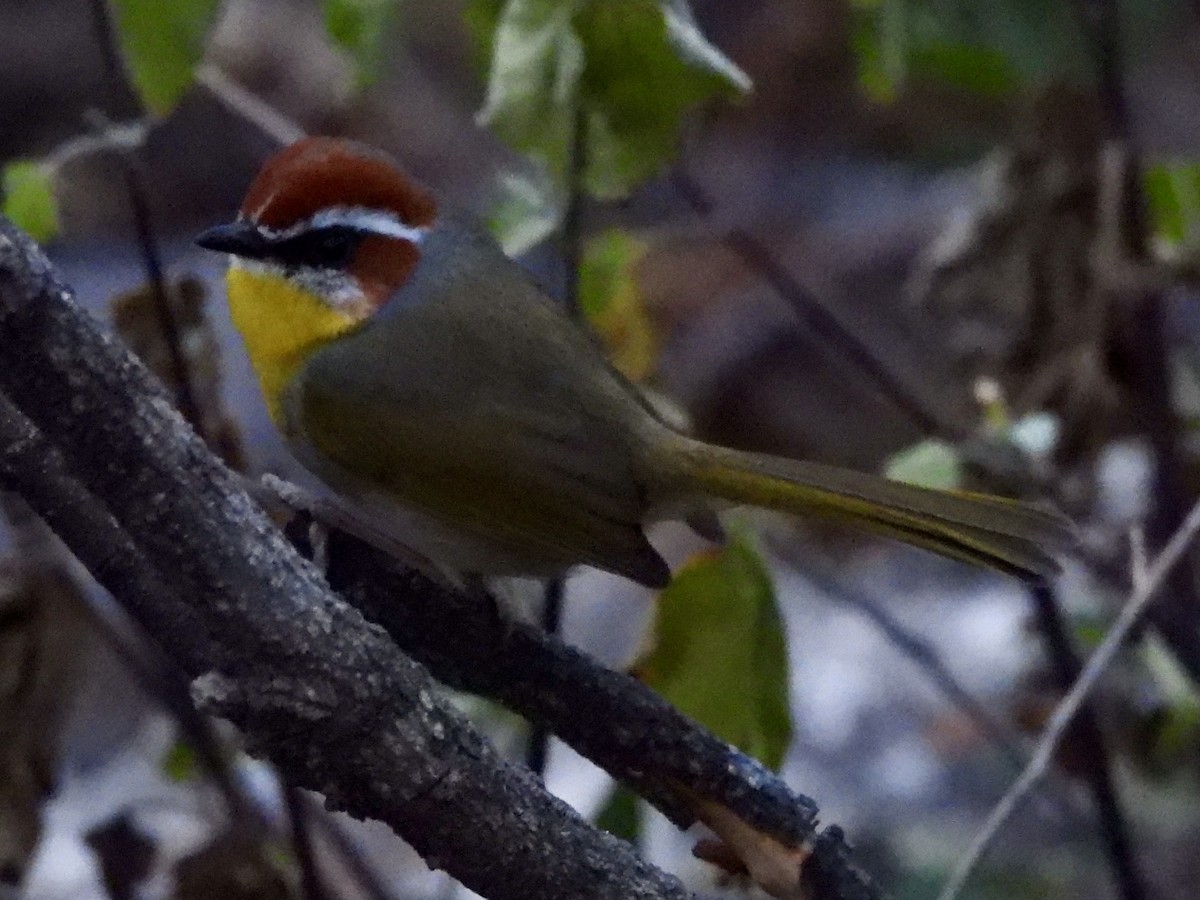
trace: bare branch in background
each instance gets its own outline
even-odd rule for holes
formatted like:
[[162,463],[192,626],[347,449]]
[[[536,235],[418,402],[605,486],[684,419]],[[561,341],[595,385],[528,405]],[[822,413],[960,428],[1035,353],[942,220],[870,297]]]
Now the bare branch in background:
[[[1154,458],[1154,486],[1150,493],[1153,500],[1146,531],[1150,551],[1164,546],[1180,526],[1192,501],[1181,456],[1181,425],[1173,405],[1170,365],[1172,357],[1167,321],[1167,306],[1163,291],[1153,290],[1122,299],[1126,319],[1117,351],[1137,399],[1134,409],[1135,422],[1147,436]],[[1126,95],[1126,71],[1120,9],[1116,0],[1075,0],[1080,23],[1091,52],[1107,139],[1117,145],[1104,160],[1115,176],[1109,182],[1123,189],[1104,199],[1107,208],[1100,212],[1111,221],[1110,232],[1123,257],[1137,263],[1146,261],[1149,229],[1141,166]],[[1200,683],[1200,594],[1194,560],[1189,559],[1170,573],[1163,602],[1150,607],[1149,618],[1195,683]]]
[[1172,571],[1188,551],[1200,525],[1200,504],[1196,504],[1143,578],[1135,576],[1135,587],[1117,619],[1103,641],[1090,658],[1076,682],[1054,711],[1027,767],[994,809],[962,858],[939,896],[939,900],[955,900],[961,893],[968,879],[999,832],[1049,770],[1056,750],[1068,729],[1102,675],[1106,672],[1135,626],[1147,610]]
[[[188,359],[183,347],[179,326],[172,306],[144,179],[137,156],[141,149],[141,144],[117,150],[116,156],[122,170],[128,199],[133,218],[137,244],[140,250],[150,292],[170,361],[171,375],[170,385],[177,397],[180,410],[203,437],[207,438],[204,421],[194,393]],[[92,17],[109,85],[110,101],[114,109],[140,105],[135,91],[131,89],[107,0],[91,0]],[[98,113],[92,116],[97,130],[103,133],[109,131],[107,118]],[[149,111],[140,108],[138,118],[145,118]]]
[[196,80],[201,84],[230,111],[282,146],[290,144],[305,136],[304,130],[265,101],[240,86],[219,69],[211,64],[204,64],[196,71]]
[[305,792],[298,792],[299,814],[307,817],[310,827],[315,826],[334,849],[338,859],[346,868],[369,900],[394,900],[394,895],[374,866],[366,859],[357,845],[348,837],[340,823],[311,795]]
[[[579,296],[580,269],[583,253],[583,215],[586,199],[584,176],[587,163],[587,123],[582,100],[578,100],[571,122],[571,137],[565,186],[566,194],[566,205],[560,230],[561,257],[563,269],[563,294],[562,301],[571,317],[582,323],[585,319]],[[560,576],[545,581],[540,624],[547,633],[556,635],[560,632],[566,581]],[[533,771],[543,773],[549,750],[550,734],[543,726],[535,724],[530,734],[526,762]]]
[[[1098,718],[1091,704],[1083,704],[1072,730],[1074,738],[1080,745],[1081,766],[1098,814],[1100,831],[1116,884],[1124,900],[1144,900],[1146,893],[1145,877],[1133,846],[1128,819],[1122,808],[1112,769],[1112,757]],[[1081,666],[1071,642],[1056,593],[1048,586],[1034,586],[1029,592],[1034,605],[1035,621],[1045,643],[1056,686],[1065,693],[1079,677]]]
[[[751,270],[759,274],[783,300],[787,302],[798,317],[829,343],[831,350],[845,358],[871,379],[876,388],[891,402],[910,417],[924,433],[958,441],[968,438],[970,431],[935,409],[908,384],[900,378],[810,290],[760,241],[745,229],[733,228],[723,235],[723,241]],[[715,208],[714,201],[681,165],[674,173],[673,184],[680,195],[696,213],[706,217],[711,216]]]

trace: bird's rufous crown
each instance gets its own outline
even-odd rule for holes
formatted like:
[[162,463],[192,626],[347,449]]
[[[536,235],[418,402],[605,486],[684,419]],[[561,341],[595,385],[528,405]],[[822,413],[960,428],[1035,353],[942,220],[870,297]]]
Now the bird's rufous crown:
[[391,159],[370,147],[345,139],[325,137],[309,137],[292,144],[267,162],[250,187],[241,207],[241,216],[272,229],[284,229],[308,219],[321,210],[334,207],[355,208],[392,212],[406,225],[417,228],[432,225],[438,207],[432,194],[405,176]]

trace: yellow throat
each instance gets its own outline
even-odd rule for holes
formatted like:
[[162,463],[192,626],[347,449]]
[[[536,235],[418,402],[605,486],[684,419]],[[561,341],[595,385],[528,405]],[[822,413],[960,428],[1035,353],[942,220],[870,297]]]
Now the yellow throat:
[[251,269],[235,263],[230,268],[227,275],[228,302],[233,323],[243,338],[271,418],[282,431],[285,427],[282,403],[284,391],[308,356],[331,340],[356,327],[361,322],[357,317],[331,307],[314,294],[280,275],[259,269]]

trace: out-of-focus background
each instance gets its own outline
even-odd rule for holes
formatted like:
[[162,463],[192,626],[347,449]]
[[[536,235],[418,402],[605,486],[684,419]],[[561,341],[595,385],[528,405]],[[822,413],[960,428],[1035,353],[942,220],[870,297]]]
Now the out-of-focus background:
[[[693,0],[698,29],[751,80],[750,92],[696,105],[677,134],[677,158],[624,197],[584,202],[583,237],[621,234],[622,295],[593,320],[620,361],[712,441],[1054,503],[1081,523],[1082,552],[1041,599],[1020,584],[892,544],[747,513],[730,514],[731,530],[768,569],[787,653],[776,670],[788,686],[789,736],[779,747],[785,779],[845,828],[860,861],[893,897],[932,897],[984,816],[1013,779],[1079,660],[1097,644],[1129,589],[1129,530],[1141,522],[1153,552],[1198,493],[1200,182],[1200,6],[1188,0],[970,3],[965,0]],[[488,72],[460,1],[398,4],[369,85],[330,34],[320,5],[310,0],[228,0],[208,37],[204,79],[147,130],[136,173],[170,279],[192,277],[185,323],[207,316],[204,383],[228,409],[224,449],[253,473],[272,471],[309,483],[273,433],[223,303],[222,260],[191,245],[197,230],[232,217],[244,189],[275,143],[212,84],[231,82],[310,133],[348,134],[385,148],[452,204],[494,218],[506,180],[535,170],[477,115],[488,99]],[[18,538],[0,578],[0,873],[14,897],[57,898],[234,896],[225,875],[244,870],[241,897],[295,897],[286,862],[261,859],[226,837],[220,797],[197,773],[176,724],[55,585],[28,579]],[[965,897],[1192,896],[1200,831],[1200,593],[1188,563],[1107,680],[1093,709],[1102,727],[1070,734],[1050,779],[999,838]],[[82,140],[138,115],[137,101],[107,64],[93,3],[76,0],[0,1],[0,161],[28,159],[53,167],[58,226],[46,249],[85,305],[134,341],[145,272],[124,162]],[[546,782],[590,816],[602,816],[700,892],[743,891],[689,853],[695,840],[614,792],[608,778],[561,745],[552,744]],[[618,577],[581,571],[567,583],[564,635],[611,666],[630,666],[653,651],[657,599]],[[380,826],[337,818],[338,826],[400,897],[451,897],[458,889]],[[684,528],[666,524],[652,536],[673,567],[703,566],[719,552]],[[556,293],[566,281],[554,238],[526,250],[521,259]],[[244,759],[236,770],[282,821],[286,812],[269,766]],[[506,715],[465,697],[462,701],[517,756],[527,735]],[[328,853],[330,896],[360,897],[354,877]],[[737,704],[750,673],[714,667],[707,676]],[[1137,874],[1114,877],[1114,826]],[[1060,624],[1075,658],[1054,647],[1052,619]],[[1113,808],[1097,809],[1103,783]]]

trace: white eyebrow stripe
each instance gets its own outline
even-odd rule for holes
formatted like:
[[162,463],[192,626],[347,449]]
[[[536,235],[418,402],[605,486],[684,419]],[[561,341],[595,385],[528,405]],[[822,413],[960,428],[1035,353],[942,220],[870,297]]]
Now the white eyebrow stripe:
[[263,235],[272,239],[287,239],[306,231],[329,227],[341,226],[377,235],[405,240],[419,245],[428,232],[428,228],[407,225],[391,212],[361,207],[336,206],[320,210],[309,219],[282,230],[262,228]]

